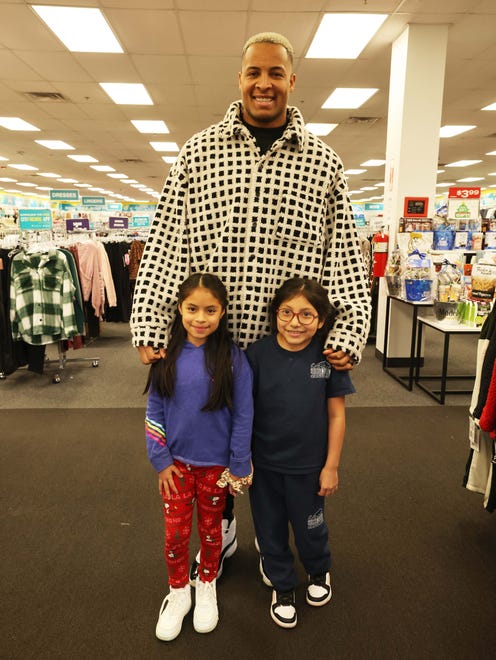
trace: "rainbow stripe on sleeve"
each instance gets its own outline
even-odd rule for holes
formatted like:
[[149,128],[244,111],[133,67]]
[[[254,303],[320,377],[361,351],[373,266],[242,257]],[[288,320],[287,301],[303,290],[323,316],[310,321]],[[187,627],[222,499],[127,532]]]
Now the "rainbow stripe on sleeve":
[[166,432],[164,427],[160,424],[146,417],[145,422],[145,431],[147,439],[153,442],[157,442],[160,446],[166,446]]

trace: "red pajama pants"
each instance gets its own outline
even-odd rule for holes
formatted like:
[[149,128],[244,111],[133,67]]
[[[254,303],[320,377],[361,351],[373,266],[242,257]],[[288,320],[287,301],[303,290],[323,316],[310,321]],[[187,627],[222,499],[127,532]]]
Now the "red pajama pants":
[[175,460],[174,464],[183,472],[181,478],[174,474],[174,480],[178,493],[171,493],[171,497],[167,499],[163,493],[165,532],[165,559],[167,564],[170,586],[174,588],[185,587],[189,580],[189,543],[191,534],[194,503],[197,502],[197,522],[200,541],[200,555],[199,576],[202,581],[209,582],[216,578],[222,546],[222,518],[226,497],[226,489],[219,487],[216,483],[225,468],[220,466],[208,467],[189,466]]

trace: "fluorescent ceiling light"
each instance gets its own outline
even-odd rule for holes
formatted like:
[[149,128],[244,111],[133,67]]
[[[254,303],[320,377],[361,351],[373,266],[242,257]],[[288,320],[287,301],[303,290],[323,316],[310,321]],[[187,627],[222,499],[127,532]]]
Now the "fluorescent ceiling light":
[[18,180],[7,177],[1,177],[0,180],[0,182],[18,182],[16,181]]
[[91,184],[87,183],[74,183],[74,186],[77,187],[86,188],[90,188],[91,186]]
[[371,166],[370,167],[380,166],[384,165],[386,161],[385,160],[375,159],[371,159],[369,160],[359,164],[363,167]]
[[150,142],[150,144],[154,150],[159,151],[179,152],[179,147],[176,142]]
[[370,191],[375,190],[378,188],[375,186],[366,186],[364,187],[363,187],[359,190],[366,191]]
[[36,143],[40,145],[49,149],[56,150],[73,150],[74,147],[61,140],[35,140]]
[[122,173],[111,173],[107,174],[108,177],[118,179],[122,179],[127,178],[127,175]]
[[458,179],[457,182],[467,182],[467,183],[471,182],[480,181],[484,180],[484,177],[464,177],[466,178]]
[[436,187],[449,187],[454,185],[454,182],[448,182],[446,183],[438,183],[437,182]]
[[78,180],[76,180],[72,178],[59,178],[58,181],[62,183],[78,183]]
[[153,102],[148,93],[144,85],[140,83],[98,83],[116,104],[133,105],[153,105]]
[[120,180],[122,181],[120,182],[127,184],[134,184],[138,183],[138,181],[134,179],[131,179],[125,178]]
[[40,129],[18,117],[0,117],[0,125],[9,130],[20,131],[40,131]]
[[487,152],[486,155],[496,156],[496,151],[490,151],[492,152]]
[[79,155],[75,154],[77,155],[68,155],[68,158],[70,158],[77,162],[86,163],[94,163],[98,162],[98,160],[88,155],[82,155],[84,154]]
[[9,159],[5,157],[1,156],[0,157],[0,161],[8,161]]
[[166,134],[170,132],[167,126],[164,121],[160,120],[131,120],[131,122],[140,133],[149,134]]
[[356,109],[362,105],[379,90],[376,88],[336,88],[324,103],[322,106],[323,109],[334,109],[338,108],[351,109]]
[[366,169],[348,169],[344,171],[345,176],[346,175],[357,175],[363,173],[367,171]]
[[451,163],[446,164],[446,167],[465,167],[482,162],[482,160],[462,160],[458,161],[455,161]]
[[24,164],[17,164],[9,163],[8,166],[19,170],[30,171],[35,171],[39,169],[36,167]]
[[314,38],[307,52],[306,57],[313,58],[356,59],[386,19],[388,15],[382,14],[337,14],[325,14],[322,19]]
[[116,170],[115,169],[109,166],[103,165],[91,165],[90,167],[96,171],[103,172],[113,172]]
[[167,164],[172,164],[176,161],[177,157],[178,156],[166,156],[162,157],[163,161]]
[[496,176],[496,172],[491,172],[487,174],[489,175],[487,176]]
[[483,111],[496,111],[496,102],[491,104],[490,104],[482,108]]
[[57,180],[60,176],[60,174],[58,174],[50,172],[37,172],[37,175],[47,178],[57,178]]
[[52,190],[52,188],[47,186],[37,186],[36,188],[37,190],[46,191]]
[[124,52],[108,23],[100,10],[96,8],[64,7],[32,5],[34,10],[70,51],[78,52],[122,53]]
[[27,182],[18,182],[19,187],[20,186],[27,187],[36,187],[36,184]]
[[328,123],[307,123],[306,127],[308,131],[317,136],[326,136],[338,126],[338,124]]
[[440,132],[440,138],[449,138],[461,134],[477,127],[474,125],[446,125],[441,127]]

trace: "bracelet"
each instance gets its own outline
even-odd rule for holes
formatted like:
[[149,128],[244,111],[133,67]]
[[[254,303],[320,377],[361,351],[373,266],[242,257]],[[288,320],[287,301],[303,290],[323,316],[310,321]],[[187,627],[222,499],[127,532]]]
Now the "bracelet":
[[223,488],[229,485],[238,493],[243,494],[242,486],[246,485],[250,486],[252,484],[253,472],[246,476],[236,479],[231,475],[229,468],[226,468],[222,473],[220,477],[216,483],[219,487]]

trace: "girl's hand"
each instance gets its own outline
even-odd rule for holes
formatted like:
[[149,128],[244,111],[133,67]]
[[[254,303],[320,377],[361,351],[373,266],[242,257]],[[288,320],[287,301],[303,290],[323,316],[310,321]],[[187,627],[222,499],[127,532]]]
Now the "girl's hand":
[[339,371],[342,370],[349,370],[353,369],[354,364],[352,359],[349,354],[345,352],[340,350],[336,351],[332,348],[328,348],[323,351],[324,355],[329,364],[335,369]]
[[326,496],[335,494],[338,488],[338,468],[329,468],[324,467],[321,472],[319,477],[320,489],[318,493],[319,496]]
[[242,489],[241,491],[242,486],[247,486],[245,487],[249,488],[251,484],[249,483],[242,483],[242,478],[231,474],[230,476],[232,480],[238,483],[239,481],[239,490],[235,490],[237,489],[231,484],[230,483],[228,487],[229,489],[229,493],[234,497],[235,497],[241,493],[242,495]]
[[178,494],[178,491],[173,478],[174,474],[178,476],[179,478],[182,477],[182,473],[176,465],[172,464],[166,468],[158,473],[158,486],[160,495],[165,494],[166,499],[170,499],[172,493]]

